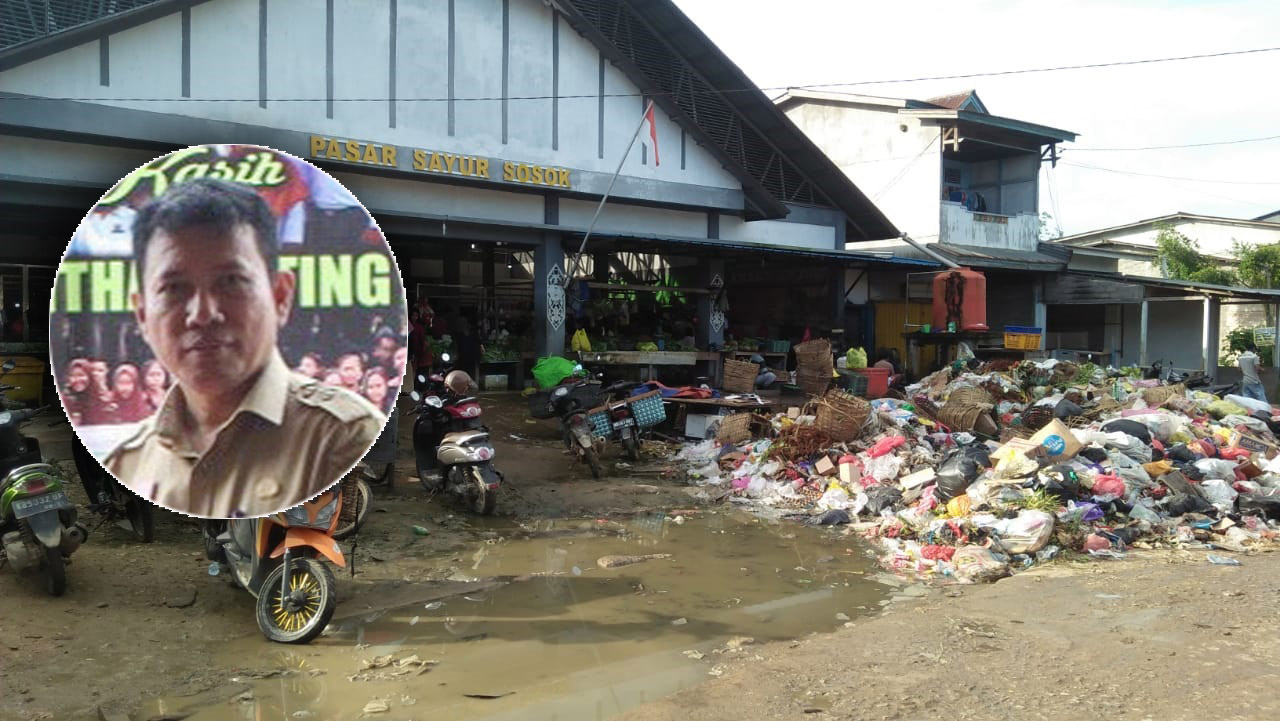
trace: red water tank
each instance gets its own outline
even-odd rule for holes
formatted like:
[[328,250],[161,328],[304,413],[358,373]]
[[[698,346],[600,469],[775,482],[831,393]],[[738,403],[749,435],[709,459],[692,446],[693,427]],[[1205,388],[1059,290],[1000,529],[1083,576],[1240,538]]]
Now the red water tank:
[[954,321],[959,331],[985,331],[989,329],[986,322],[986,283],[984,274],[965,268],[959,268],[938,273],[933,280],[933,302],[932,311],[934,332],[946,332],[948,323]]

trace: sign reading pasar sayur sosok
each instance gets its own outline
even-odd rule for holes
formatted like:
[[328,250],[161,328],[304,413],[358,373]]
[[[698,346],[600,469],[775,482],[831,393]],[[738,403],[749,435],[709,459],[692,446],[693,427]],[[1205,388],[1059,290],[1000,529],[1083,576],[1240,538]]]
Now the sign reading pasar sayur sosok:
[[309,141],[309,154],[311,158],[379,167],[407,169],[415,172],[518,184],[569,189],[572,185],[570,169],[566,168],[470,155],[336,138],[311,134]]

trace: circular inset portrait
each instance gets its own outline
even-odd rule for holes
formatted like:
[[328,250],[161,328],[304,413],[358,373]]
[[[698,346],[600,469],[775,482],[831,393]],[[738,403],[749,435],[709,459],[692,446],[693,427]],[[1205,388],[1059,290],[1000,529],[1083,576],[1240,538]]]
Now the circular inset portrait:
[[203,145],[175,151],[139,168],[117,183],[80,223],[58,270],[51,307],[51,360],[59,396],[78,437],[105,469],[137,494],[174,511],[205,518],[260,516],[296,506],[338,482],[371,449],[395,404],[404,370],[407,318],[402,279],[385,237],[357,199],[324,171],[281,151],[250,145]]

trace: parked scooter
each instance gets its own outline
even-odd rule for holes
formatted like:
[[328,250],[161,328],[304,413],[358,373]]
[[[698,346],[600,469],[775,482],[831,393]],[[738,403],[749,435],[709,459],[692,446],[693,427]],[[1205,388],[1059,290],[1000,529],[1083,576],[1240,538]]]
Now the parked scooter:
[[73,459],[82,483],[90,497],[89,509],[101,517],[101,524],[112,523],[132,532],[143,544],[154,541],[154,510],[151,504],[125,487],[106,471],[76,436],[72,438]]
[[48,406],[33,410],[16,410],[0,412],[0,488],[0,554],[16,571],[43,568],[47,592],[54,596],[61,596],[67,588],[65,566],[70,557],[88,537],[88,530],[77,522],[77,511],[64,490],[62,478],[54,467],[43,462],[38,441],[20,434],[19,426],[45,410]]
[[206,555],[212,562],[210,576],[229,570],[235,584],[247,590],[256,600],[256,617],[259,628],[269,640],[284,643],[307,643],[320,635],[332,617],[336,604],[336,586],[332,570],[318,558],[326,558],[342,568],[347,563],[333,535],[340,522],[343,499],[342,489],[336,485],[309,501],[268,517],[204,521]]
[[636,385],[629,381],[619,381],[602,389],[608,398],[606,406],[611,429],[611,438],[618,440],[621,444],[628,460],[635,462],[640,460],[640,432],[641,428],[631,404],[627,402],[627,392]]
[[592,425],[587,416],[589,410],[598,406],[603,393],[600,381],[596,378],[571,377],[550,392],[550,402],[555,413],[560,419],[565,446],[573,451],[579,459],[587,463],[594,478],[599,479],[602,475],[602,469],[592,432]]
[[425,392],[413,391],[410,395],[417,405],[411,412],[419,417],[414,422],[413,439],[416,465],[420,481],[428,491],[445,490],[464,499],[471,510],[482,515],[491,515],[495,510],[497,492],[503,477],[492,464],[495,454],[487,427],[482,422],[482,409],[477,399],[469,395],[473,380],[464,372],[455,370],[434,380],[421,375],[417,379],[426,388]]

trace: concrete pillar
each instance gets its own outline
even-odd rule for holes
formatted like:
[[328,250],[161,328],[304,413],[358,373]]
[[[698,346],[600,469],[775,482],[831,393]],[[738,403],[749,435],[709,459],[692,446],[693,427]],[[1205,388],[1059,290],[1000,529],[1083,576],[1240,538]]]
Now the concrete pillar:
[[563,354],[565,346],[565,323],[568,310],[566,292],[564,288],[565,270],[565,256],[560,232],[545,232],[541,244],[534,249],[534,339],[535,351],[538,357]]
[[1220,304],[1219,299],[1207,295],[1203,301],[1202,346],[1202,368],[1207,375],[1216,374],[1219,351],[1218,347]]
[[708,295],[701,294],[697,296],[697,315],[699,322],[695,331],[695,342],[700,349],[723,348],[725,326],[728,319],[716,309],[714,301],[719,288],[724,288],[725,264],[722,259],[700,258],[696,275],[695,287],[712,289],[712,294]]
[[484,289],[484,296],[487,300],[494,299],[496,286],[495,273],[496,254],[493,246],[489,244],[484,244],[481,250],[482,264],[482,285]]
[[1139,358],[1138,365],[1145,367],[1149,364],[1148,353],[1149,306],[1149,301],[1144,299],[1141,303],[1140,318]]

